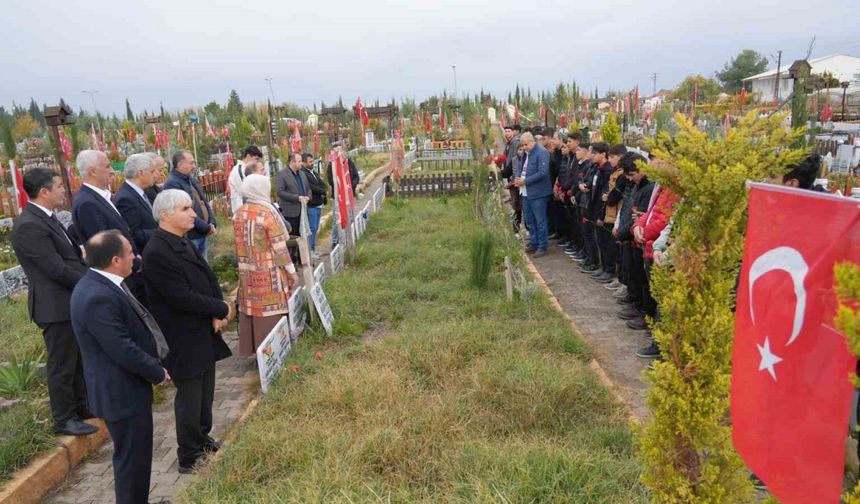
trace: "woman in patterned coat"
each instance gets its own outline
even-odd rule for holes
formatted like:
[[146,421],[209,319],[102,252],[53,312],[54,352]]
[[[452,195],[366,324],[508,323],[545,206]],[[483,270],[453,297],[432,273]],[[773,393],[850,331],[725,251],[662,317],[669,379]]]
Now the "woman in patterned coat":
[[236,212],[233,219],[239,277],[238,300],[239,324],[239,354],[245,356],[252,356],[262,341],[284,315],[288,315],[288,302],[290,291],[299,282],[288,250],[289,228],[280,213],[271,202],[271,180],[263,174],[247,175],[241,187],[245,203]]

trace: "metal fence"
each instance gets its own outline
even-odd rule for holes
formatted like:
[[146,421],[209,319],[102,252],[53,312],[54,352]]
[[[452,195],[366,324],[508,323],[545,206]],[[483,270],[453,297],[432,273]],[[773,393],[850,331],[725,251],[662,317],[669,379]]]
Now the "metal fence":
[[445,194],[451,194],[470,191],[472,186],[472,174],[464,172],[454,173],[417,174],[404,175],[400,180],[397,190],[397,194],[403,196],[433,196]]
[[473,159],[473,152],[471,148],[465,148],[461,149],[419,149],[417,156],[419,160],[432,159]]

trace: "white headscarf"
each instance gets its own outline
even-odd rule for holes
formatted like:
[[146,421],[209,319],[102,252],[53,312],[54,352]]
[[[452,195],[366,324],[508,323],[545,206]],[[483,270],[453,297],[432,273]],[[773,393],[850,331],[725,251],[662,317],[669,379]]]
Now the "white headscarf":
[[281,225],[286,236],[290,235],[290,227],[281,214],[271,202],[271,181],[268,176],[258,174],[247,175],[242,183],[242,194],[246,203],[253,203],[268,207]]

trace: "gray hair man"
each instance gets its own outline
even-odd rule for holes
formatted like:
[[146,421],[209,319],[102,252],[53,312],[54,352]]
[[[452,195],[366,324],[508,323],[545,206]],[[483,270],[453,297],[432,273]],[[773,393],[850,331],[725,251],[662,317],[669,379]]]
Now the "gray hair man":
[[207,258],[207,245],[206,240],[208,236],[213,235],[217,232],[217,222],[214,214],[207,200],[206,195],[202,187],[193,175],[196,167],[194,156],[188,151],[183,150],[173,154],[173,168],[163,189],[179,189],[184,191],[191,197],[197,218],[194,226],[188,233],[187,237],[194,245],[203,257]]
[[143,250],[157,226],[157,222],[151,217],[152,209],[150,201],[145,192],[150,187],[155,183],[152,168],[155,158],[147,153],[130,155],[126,160],[124,171],[125,181],[118,190],[114,198],[114,203],[130,229],[134,245],[139,252]]

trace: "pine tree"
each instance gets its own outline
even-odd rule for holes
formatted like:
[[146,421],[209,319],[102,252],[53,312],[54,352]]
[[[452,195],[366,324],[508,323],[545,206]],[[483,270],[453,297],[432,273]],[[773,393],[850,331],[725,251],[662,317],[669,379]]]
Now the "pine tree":
[[236,90],[232,89],[230,93],[227,108],[228,115],[235,120],[238,116],[242,114],[244,108],[242,103]]
[[39,124],[42,124],[44,121],[44,116],[41,109],[32,97],[30,103],[28,110],[28,114]]
[[16,144],[13,136],[11,124],[11,119],[9,120],[0,120],[0,140],[2,140],[4,152],[7,158],[8,159],[12,159],[16,156],[17,150]]
[[803,159],[805,152],[788,148],[803,131],[784,128],[785,114],[775,114],[760,120],[754,110],[724,136],[709,137],[682,114],[675,115],[680,130],[673,138],[664,132],[649,146],[658,163],[643,166],[644,173],[680,198],[673,213],[672,244],[673,267],[652,268],[651,288],[659,304],[660,317],[652,322],[652,332],[664,358],[646,376],[651,385],[646,402],[653,414],[636,434],[644,469],[642,479],[655,502],[689,503],[748,502],[752,491],[744,465],[733,446],[729,419],[729,392],[731,381],[731,356],[734,327],[734,290],[743,252],[747,215],[747,180],[760,181],[785,174],[788,166]]
[[614,113],[610,113],[600,129],[602,140],[611,146],[621,142],[621,129]]
[[135,117],[133,112],[132,111],[128,98],[127,97],[125,101],[126,107],[126,118],[128,121],[133,123],[135,121]]

